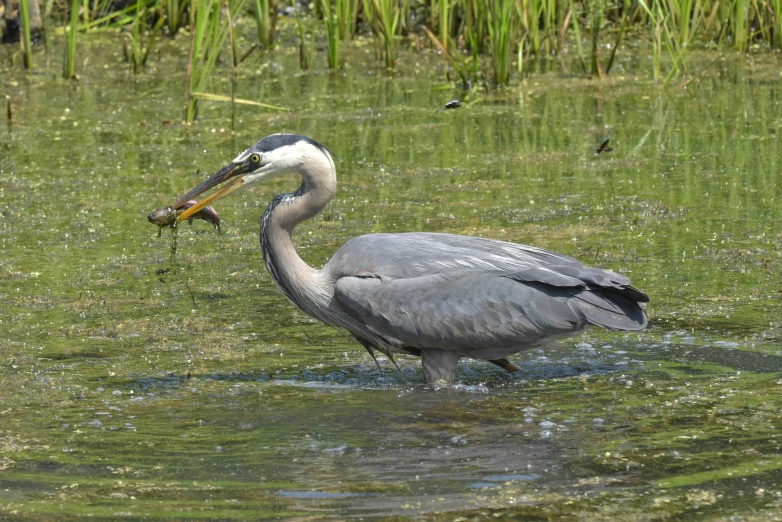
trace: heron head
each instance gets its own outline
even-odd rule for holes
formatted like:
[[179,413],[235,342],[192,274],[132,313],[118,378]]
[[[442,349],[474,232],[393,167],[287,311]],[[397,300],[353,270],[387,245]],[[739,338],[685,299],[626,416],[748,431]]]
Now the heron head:
[[221,186],[216,191],[183,212],[178,217],[178,221],[183,221],[207,206],[241,188],[259,183],[290,173],[302,173],[308,170],[306,164],[319,155],[324,155],[331,163],[331,155],[327,148],[313,140],[304,136],[289,134],[273,134],[262,139],[240,154],[236,158],[178,200],[172,207],[177,210],[194,198],[215,187]]

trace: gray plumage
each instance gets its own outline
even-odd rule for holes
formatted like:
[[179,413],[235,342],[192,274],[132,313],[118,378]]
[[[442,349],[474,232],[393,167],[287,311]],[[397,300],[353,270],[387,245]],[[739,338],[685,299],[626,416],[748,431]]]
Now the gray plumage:
[[586,267],[570,257],[535,247],[475,237],[434,233],[370,234],[348,240],[320,270],[307,266],[295,252],[292,236],[295,225],[318,214],[336,193],[336,171],[330,152],[312,139],[294,135],[275,135],[265,138],[238,156],[234,161],[181,199],[190,198],[232,177],[241,176],[244,186],[287,173],[299,173],[303,185],[296,192],[275,197],[261,219],[261,244],[266,265],[276,285],[289,300],[305,312],[334,327],[348,329],[372,355],[375,349],[391,358],[396,352],[421,356],[426,382],[453,382],[460,357],[488,360],[510,370],[515,367],[503,358],[554,339],[570,336],[592,324],[614,330],[643,330],[647,323],[644,307],[649,298],[631,285],[630,279],[610,271]]

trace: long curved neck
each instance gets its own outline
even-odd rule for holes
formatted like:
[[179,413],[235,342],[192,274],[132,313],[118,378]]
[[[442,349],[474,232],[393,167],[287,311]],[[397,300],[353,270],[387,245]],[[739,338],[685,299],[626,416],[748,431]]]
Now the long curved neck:
[[306,170],[302,171],[302,185],[295,193],[276,196],[265,211],[261,221],[261,245],[267,269],[281,292],[292,302],[304,311],[317,316],[318,307],[326,307],[331,296],[330,285],[322,271],[309,266],[297,253],[293,240],[293,231],[296,225],[320,213],[336,193],[336,182],[333,172],[333,165],[329,160],[329,175],[311,176]]

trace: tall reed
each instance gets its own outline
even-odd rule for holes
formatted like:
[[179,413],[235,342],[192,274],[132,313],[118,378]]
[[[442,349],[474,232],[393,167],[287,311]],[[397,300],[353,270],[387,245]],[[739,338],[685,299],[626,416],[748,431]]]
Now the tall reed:
[[393,68],[396,60],[396,35],[402,13],[406,14],[409,6],[409,0],[363,0],[364,12],[368,17],[373,27],[380,35],[382,43],[383,55],[387,68]]
[[592,19],[592,36],[591,59],[591,68],[592,74],[599,77],[602,76],[602,72],[599,60],[599,37],[603,20],[603,17],[606,5],[606,0],[594,0],[592,4],[592,11],[591,15]]
[[164,0],[165,20],[170,34],[172,35],[176,34],[185,22],[185,15],[190,3],[188,0]]
[[126,58],[131,65],[132,70],[134,74],[138,74],[147,61],[157,35],[162,28],[165,22],[165,17],[159,17],[155,25],[147,36],[145,46],[143,40],[145,23],[145,19],[148,12],[146,8],[146,0],[138,0],[137,5],[137,11],[133,26],[132,32],[128,37],[130,41],[130,50],[125,49]]
[[22,47],[24,66],[27,70],[33,67],[32,53],[30,9],[29,8],[28,0],[19,0],[19,5],[22,28],[22,38],[19,40]]
[[463,16],[463,30],[466,42],[474,53],[479,53],[483,51],[486,38],[487,24],[486,18],[485,3],[481,0],[463,0],[462,8]]
[[682,32],[676,32],[675,19],[671,14],[671,4],[665,5],[660,1],[647,6],[647,0],[638,0],[639,4],[646,13],[652,23],[653,31],[653,76],[655,80],[661,79],[663,50],[666,51],[672,63],[672,67],[666,76],[664,85],[668,84],[674,76],[681,74],[684,68],[684,60],[689,51],[689,41],[692,37],[692,26],[688,29],[686,41],[680,41]]
[[561,0],[519,0],[517,7],[517,15],[524,30],[530,48],[535,54],[540,53],[545,46],[545,53],[549,54],[553,51],[559,52],[561,44],[560,40],[557,36],[557,30],[561,19],[564,19],[560,6]]
[[584,53],[582,43],[582,38],[580,28],[579,19],[579,15],[576,11],[574,0],[570,0],[570,11],[572,19],[572,24],[575,35],[575,39],[577,48],[577,53],[583,69],[586,73],[586,63],[584,57]]
[[310,62],[312,54],[312,45],[308,44],[306,34],[299,11],[297,0],[291,0],[297,25],[297,29],[299,38],[299,52],[300,68],[307,71],[310,67]]
[[[456,48],[452,51],[446,48],[432,32],[426,26],[422,26],[424,30],[443,56],[445,56],[459,77],[463,89],[470,91],[475,84],[478,78],[478,66],[479,62],[476,42],[471,41],[471,46],[473,50],[473,55],[467,60]],[[474,36],[470,30],[467,30],[468,35],[471,40],[474,40]]]
[[[782,49],[782,0],[316,0],[314,10],[324,21],[329,48],[329,67],[336,68],[344,64],[339,42],[351,39],[359,29],[369,27],[378,53],[389,68],[394,67],[401,35],[417,31],[408,22],[421,23],[421,18],[407,17],[411,4],[426,17],[427,34],[447,58],[465,86],[474,83],[481,54],[486,53],[495,83],[500,86],[509,82],[514,50],[518,57],[517,68],[521,67],[526,55],[559,54],[563,45],[575,46],[586,71],[597,75],[608,71],[621,54],[619,46],[626,34],[651,41],[653,77],[666,82],[687,72],[687,58],[692,47],[699,42],[714,44],[722,51],[729,48],[744,52],[759,42]],[[183,25],[193,27],[193,59],[187,85],[199,91],[203,69],[217,60],[209,50],[221,43],[212,33],[223,35],[225,20],[220,14],[219,0],[64,0],[70,13],[66,21],[66,40],[63,77],[74,78],[76,32],[104,28],[114,29],[134,23],[126,51],[136,73],[147,58],[160,29],[149,28],[149,22],[163,20],[172,35]],[[279,0],[252,0],[252,10],[257,28],[259,47],[268,49],[274,45]],[[25,67],[32,67],[31,40],[36,39],[35,0],[20,0],[20,26]],[[305,30],[307,20],[297,19],[302,69],[312,66],[307,50],[314,39]],[[613,31],[610,56],[599,56],[607,33]],[[235,0],[230,0],[233,20],[247,16],[242,10],[235,10]],[[280,0],[293,3],[297,15],[301,0]],[[56,0],[43,0],[49,13]],[[584,38],[591,38],[590,50],[583,46]],[[212,14],[203,22],[205,9]]]
[[516,18],[516,10],[513,2],[496,2],[492,0],[483,0],[487,16],[488,37],[490,45],[493,77],[496,85],[508,85],[510,77],[510,69],[511,49]]
[[732,20],[734,44],[737,51],[742,52],[746,50],[749,37],[748,30],[749,8],[750,0],[733,0],[734,15]]
[[782,0],[771,0],[771,7],[774,21],[772,45],[775,45],[778,49],[782,49]]
[[359,0],[335,0],[336,15],[339,31],[339,39],[345,41],[353,38],[355,34],[360,3]]
[[79,0],[71,0],[70,7],[70,21],[66,31],[66,45],[64,48],[64,53],[63,78],[67,79],[71,79],[75,77],[75,64],[76,36],[78,31],[79,13]]
[[339,58],[339,47],[340,43],[339,32],[339,25],[337,19],[339,11],[339,1],[336,2],[337,5],[331,5],[329,0],[321,0],[321,6],[323,14],[327,37],[328,47],[328,64],[331,69],[337,69],[340,67]]
[[[190,56],[186,77],[186,121],[191,122],[197,118],[199,105],[199,101],[203,97],[208,79],[214,69],[219,55],[229,34],[230,26],[229,21],[222,22],[219,0],[194,0],[195,18],[192,33]],[[229,7],[229,12],[239,12],[247,0],[230,0]]]
[[258,39],[261,45],[265,48],[270,48],[273,44],[276,25],[277,11],[274,0],[254,0],[254,11],[257,29]]
[[700,5],[701,2],[697,0],[668,0],[665,2],[668,11],[673,19],[673,23],[678,27],[678,35],[677,42],[680,47],[684,47],[689,43],[691,35],[697,28],[697,20],[699,19]]
[[101,27],[110,27],[116,29],[120,29],[134,22],[137,9],[137,3],[133,3],[118,11],[111,12],[99,18],[94,18],[88,22],[82,21],[79,25],[79,30],[83,32]]
[[623,37],[625,33],[627,19],[626,12],[628,8],[629,0],[624,0],[621,11],[620,17],[621,21],[619,30],[617,33],[617,37],[611,52],[606,68],[605,73],[609,74],[615,60],[617,49],[621,46]]
[[448,48],[449,44],[451,24],[452,20],[452,13],[451,0],[439,0],[438,7],[439,22],[438,24],[439,40],[444,47]]
[[95,20],[103,18],[110,14],[114,6],[114,0],[92,0],[92,4],[90,5],[88,0],[84,0],[81,10],[82,16],[82,23],[85,24],[89,23]]

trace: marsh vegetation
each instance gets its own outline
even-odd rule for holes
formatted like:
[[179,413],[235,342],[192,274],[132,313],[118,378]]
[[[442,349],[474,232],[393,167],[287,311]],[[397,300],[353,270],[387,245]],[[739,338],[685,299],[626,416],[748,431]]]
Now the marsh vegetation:
[[[135,74],[142,73],[154,46],[162,46],[157,55],[177,48],[161,44],[161,40],[179,35],[191,42],[184,93],[187,121],[196,118],[199,101],[210,94],[210,79],[214,74],[225,75],[225,67],[240,67],[253,52],[262,55],[254,61],[264,61],[276,47],[288,45],[292,36],[297,34],[303,71],[315,65],[315,47],[324,55],[321,64],[335,70],[351,65],[342,51],[346,46],[370,46],[389,71],[395,68],[399,48],[414,49],[419,53],[435,52],[449,64],[444,76],[466,89],[492,89],[515,84],[539,70],[534,64],[553,63],[565,74],[601,77],[618,71],[614,67],[616,53],[641,48],[652,57],[648,73],[664,87],[678,78],[683,84],[702,72],[688,59],[693,51],[708,49],[723,52],[773,51],[782,48],[782,3],[778,0],[522,0],[503,2],[484,0],[323,0],[312,2],[269,0],[139,0],[135,2],[62,0],[46,2],[43,12],[49,23],[49,35],[40,42],[64,39],[63,77],[69,79],[77,77],[76,63],[89,61],[87,47],[77,56],[77,40],[90,38],[90,34],[121,31],[128,35],[123,54]],[[47,53],[42,44],[35,48],[31,39],[30,5],[40,12],[39,0],[19,0],[16,19],[9,18],[13,2],[8,0],[6,30],[18,25],[24,68],[33,68],[35,53]],[[236,28],[241,29],[241,40],[233,36]],[[323,46],[310,44],[321,39]]]

